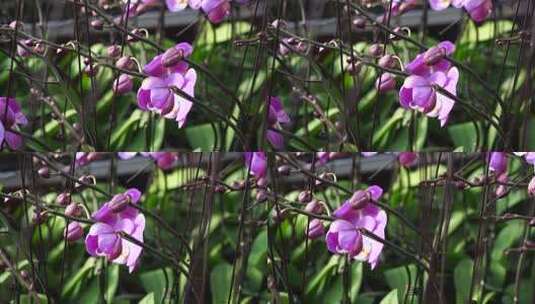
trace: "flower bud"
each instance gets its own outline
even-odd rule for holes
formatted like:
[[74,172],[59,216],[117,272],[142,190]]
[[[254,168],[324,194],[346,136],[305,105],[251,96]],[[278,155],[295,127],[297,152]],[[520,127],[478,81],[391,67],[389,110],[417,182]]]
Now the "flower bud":
[[47,167],[43,167],[38,170],[39,177],[40,175],[43,178],[48,179],[50,176],[49,168]]
[[122,56],[124,57],[119,58],[116,63],[115,66],[120,69],[127,70],[134,70],[135,66],[135,62],[133,61],[131,57],[127,56]]
[[277,19],[273,21],[271,25],[274,28],[279,28],[283,29],[287,28],[287,22],[285,20],[279,19]]
[[217,193],[225,193],[226,191],[226,187],[222,185],[218,185],[220,184],[216,185],[214,188],[214,191]]
[[184,59],[184,51],[181,49],[174,48],[170,48],[163,54],[162,59],[162,65],[167,68],[174,66],[178,63]]
[[58,195],[56,199],[56,203],[62,206],[64,206],[68,205],[71,201],[71,194],[67,192],[63,192]]
[[273,208],[271,213],[271,217],[275,222],[279,223],[281,222],[288,217],[290,213],[289,213],[288,209],[281,209]]
[[101,19],[95,19],[97,20],[92,20],[90,24],[94,29],[99,31],[103,29],[104,23]]
[[286,165],[282,165],[277,168],[278,173],[282,175],[289,175],[290,171],[290,167]]
[[394,76],[390,73],[383,73],[376,81],[376,88],[380,93],[384,93],[392,90],[395,89],[396,83]]
[[301,191],[298,195],[298,201],[302,203],[306,203],[310,202],[312,198],[312,194],[311,191],[305,190],[307,191]]
[[535,218],[532,218],[529,223],[530,228],[531,227],[535,227]]
[[306,231],[306,234],[309,239],[315,239],[322,236],[324,233],[324,228],[323,223],[321,220],[317,219],[312,219],[309,224]]
[[20,21],[12,21],[9,25],[10,28],[14,30],[17,29],[19,31],[24,31],[24,24]]
[[82,175],[75,184],[75,189],[78,190],[84,189],[83,188],[87,186],[85,184],[93,185],[95,181],[94,178],[94,177],[87,175]]
[[118,213],[122,211],[130,204],[131,200],[130,196],[129,195],[121,194],[117,194],[110,200],[109,205],[110,210],[115,213]]
[[317,214],[321,214],[323,212],[324,208],[322,204],[318,201],[317,200],[313,200],[306,205],[304,210],[309,213]]
[[256,195],[256,199],[258,202],[262,202],[266,201],[268,197],[267,192],[263,189],[261,189],[257,191]]
[[263,188],[267,187],[268,183],[267,179],[264,177],[262,177],[258,179],[256,183],[257,187],[262,188]]
[[386,54],[379,59],[378,64],[380,67],[385,68],[393,69],[394,68],[396,64],[396,60],[395,59],[392,55],[388,54]]
[[362,68],[362,64],[360,61],[354,62],[356,61],[349,61],[346,68],[347,73],[353,76],[357,75],[361,70]]
[[535,175],[530,181],[528,185],[528,195],[531,197],[535,197]]
[[348,201],[353,209],[361,209],[365,207],[371,200],[371,194],[367,191],[361,190],[357,190]]
[[83,234],[83,229],[81,226],[78,222],[72,222],[65,228],[64,232],[64,236],[68,242],[74,242],[82,238]]
[[408,167],[412,165],[417,161],[418,155],[417,153],[413,152],[401,152],[398,157],[398,160],[401,166],[406,167]]
[[366,25],[366,19],[361,17],[357,17],[352,20],[352,24],[355,29],[364,29]]
[[133,81],[130,75],[126,74],[121,74],[118,78],[114,83],[113,90],[114,91],[116,95],[123,95],[132,91],[133,87]]
[[81,206],[77,203],[73,203],[75,202],[71,203],[65,208],[64,214],[68,216],[75,217],[79,217],[81,216],[83,211]]
[[233,181],[231,185],[231,187],[235,190],[243,190],[245,187],[245,181],[241,180],[242,181]]
[[442,47],[436,46],[434,46],[427,50],[424,54],[423,58],[424,62],[428,65],[433,65],[437,63],[446,56],[446,49]]
[[369,46],[367,51],[370,56],[378,58],[383,55],[384,50],[384,46],[376,43],[377,44],[371,44],[373,45]]
[[85,66],[83,71],[86,75],[90,76],[94,76],[96,75],[98,71],[97,67],[90,64],[89,64]]
[[504,197],[506,195],[507,191],[507,190],[506,186],[502,185],[499,185],[496,189],[495,194],[498,199]]
[[111,45],[113,46],[109,46],[106,51],[108,56],[112,58],[118,58],[121,54],[121,47],[116,45]]
[[36,211],[33,216],[32,222],[37,225],[38,225],[45,222],[48,217],[46,211]]

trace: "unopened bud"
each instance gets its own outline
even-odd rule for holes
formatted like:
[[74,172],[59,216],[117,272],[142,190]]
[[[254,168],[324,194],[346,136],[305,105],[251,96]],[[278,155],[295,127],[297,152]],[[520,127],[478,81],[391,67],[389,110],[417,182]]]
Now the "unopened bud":
[[64,235],[65,239],[69,242],[74,242],[82,238],[83,234],[83,229],[79,223],[77,222],[72,222],[65,228],[64,233]]
[[392,69],[394,68],[396,64],[396,60],[395,59],[392,55],[388,54],[386,54],[379,59],[378,64],[380,67],[385,68]]
[[366,24],[366,19],[361,17],[357,17],[353,19],[352,23],[354,28],[357,29],[361,29],[365,28]]
[[384,51],[384,46],[380,44],[371,44],[373,45],[369,46],[367,51],[370,56],[378,58],[383,55]]
[[132,91],[133,87],[133,81],[131,76],[127,74],[121,74],[118,78],[118,79],[114,81],[113,91],[114,91],[116,95],[123,95]]
[[262,202],[266,201],[268,197],[267,192],[263,189],[261,189],[257,191],[256,195],[256,199],[258,202]]
[[49,168],[47,167],[43,167],[38,170],[39,177],[40,175],[43,178],[48,179],[50,176]]
[[263,188],[267,187],[268,183],[268,180],[264,177],[262,177],[258,179],[256,183],[257,187],[262,188]]
[[318,201],[317,200],[313,200],[306,205],[304,210],[309,213],[317,214],[321,214],[323,212],[324,208],[322,204]]
[[528,185],[528,195],[531,197],[535,197],[535,175],[530,181]]
[[324,228],[323,223],[321,220],[317,219],[312,219],[309,224],[307,228],[306,234],[309,239],[315,239],[322,236],[324,233]]
[[106,51],[108,56],[112,58],[116,58],[120,56],[121,54],[121,47],[116,45],[111,45],[113,46],[109,46]]
[[298,201],[302,203],[306,203],[310,202],[312,198],[312,194],[311,191],[307,190],[303,191],[301,191],[298,195]]
[[115,66],[120,69],[127,70],[133,70],[135,67],[135,63],[131,57],[127,56],[122,56],[124,57],[119,58],[116,63]]
[[61,193],[57,196],[56,201],[57,204],[64,206],[68,205],[71,201],[71,194],[67,192],[62,192],[64,193]]
[[390,73],[383,73],[376,81],[376,88],[380,93],[384,93],[392,90],[395,89],[396,83],[394,76]]
[[99,31],[103,29],[104,23],[101,19],[98,19],[91,21],[90,25],[94,28],[94,29]]
[[282,165],[277,168],[278,173],[282,175],[289,175],[290,171],[290,167],[286,165]]
[[83,211],[81,206],[77,203],[73,203],[75,202],[71,203],[65,208],[64,214],[68,216],[75,217],[79,217],[81,216]]

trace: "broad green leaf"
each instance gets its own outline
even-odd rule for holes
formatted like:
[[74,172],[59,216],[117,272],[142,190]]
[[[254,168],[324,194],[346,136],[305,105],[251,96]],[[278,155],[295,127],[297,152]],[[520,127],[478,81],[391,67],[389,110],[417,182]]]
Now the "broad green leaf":
[[210,287],[212,294],[212,303],[215,304],[223,303],[227,303],[231,289],[232,279],[232,271],[233,267],[227,263],[220,263],[213,268],[210,275]]
[[469,302],[469,295],[471,286],[472,278],[472,273],[474,264],[472,259],[467,258],[460,261],[457,265],[454,270],[454,281],[455,287],[456,303],[460,304]]
[[394,289],[395,290],[390,291],[381,301],[380,304],[397,304],[399,303],[398,298],[398,291]]
[[173,272],[169,267],[164,269],[158,269],[150,271],[145,272],[139,275],[140,280],[143,287],[153,298],[156,303],[161,303],[162,299],[165,295],[169,296],[173,287],[174,282],[173,277]]

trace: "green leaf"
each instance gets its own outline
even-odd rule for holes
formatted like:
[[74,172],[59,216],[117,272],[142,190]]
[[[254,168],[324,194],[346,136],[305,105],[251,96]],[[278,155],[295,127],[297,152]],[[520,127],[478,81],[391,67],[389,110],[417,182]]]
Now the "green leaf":
[[[152,295],[153,300],[157,303],[161,303],[163,297],[167,294],[168,298],[173,287],[173,274],[171,268],[166,268],[164,269],[158,269],[142,273],[139,277],[142,285],[144,289]],[[167,275],[167,281],[166,278],[166,273]]]
[[153,292],[152,292],[150,293],[149,293],[144,297],[140,300],[138,304],[154,304],[159,302],[155,301],[155,297]]
[[454,270],[454,279],[456,299],[456,303],[460,304],[469,302],[469,297],[472,279],[472,273],[474,264],[472,259],[467,258],[460,261],[457,265]]
[[389,287],[398,291],[397,299],[404,299],[407,293],[409,293],[414,289],[416,285],[417,269],[416,265],[410,263],[410,265],[393,268],[385,271],[384,273],[386,281]]
[[380,304],[397,304],[399,303],[398,298],[398,291],[395,289],[391,291],[381,300]]
[[459,152],[468,151],[474,151],[477,143],[477,132],[475,127],[472,122],[468,122],[449,126],[448,128],[448,132],[456,148]]
[[199,149],[202,151],[212,151],[216,144],[216,135],[210,123],[200,125],[192,126],[185,129],[187,139],[193,149]]
[[220,263],[214,267],[210,275],[210,284],[212,295],[212,303],[217,304],[223,303],[227,303],[231,287],[232,273],[233,268],[230,264],[226,263]]

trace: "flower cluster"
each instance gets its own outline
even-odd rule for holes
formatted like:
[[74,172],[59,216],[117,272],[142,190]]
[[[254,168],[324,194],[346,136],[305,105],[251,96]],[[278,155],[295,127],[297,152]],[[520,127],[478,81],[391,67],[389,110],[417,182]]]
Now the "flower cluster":
[[192,46],[188,43],[181,43],[162,54],[158,55],[144,67],[144,71],[149,77],[145,78],[137,94],[138,104],[139,108],[145,111],[151,111],[160,115],[168,119],[176,120],[180,129],[185,123],[188,115],[193,105],[191,101],[178,94],[175,90],[178,90],[192,98],[194,97],[194,90],[197,78],[196,70],[189,68],[188,63],[183,60],[192,53]]
[[455,101],[438,90],[438,87],[448,92],[452,95],[456,96],[457,84],[459,77],[458,69],[451,64],[445,57],[452,54],[455,49],[455,45],[448,41],[444,41],[420,54],[406,66],[406,71],[410,73],[410,76],[406,78],[402,87],[399,93],[399,98],[401,106],[407,109],[413,109],[423,113],[430,117],[437,117],[440,121],[442,127],[447,123],[449,114],[453,108]]
[[385,212],[372,203],[379,200],[384,190],[380,187],[375,185],[369,187],[365,190],[356,191],[351,198],[342,204],[333,214],[336,220],[332,222],[326,235],[326,242],[328,250],[333,253],[343,255],[347,254],[351,258],[357,260],[366,261],[370,264],[372,269],[376,267],[381,252],[383,248],[383,244],[362,233],[363,229],[379,238],[384,239],[385,235],[384,231],[387,223],[387,216]]
[[110,201],[105,203],[99,210],[92,214],[92,218],[97,222],[91,226],[85,241],[86,248],[88,253],[93,256],[101,256],[112,262],[119,264],[125,264],[129,269],[131,273],[135,268],[142,251],[142,247],[124,238],[122,234],[126,235],[140,242],[143,242],[143,234],[145,226],[145,217],[135,208],[128,204],[137,204],[142,194],[139,190],[132,188],[121,194],[115,195]]
[[[172,12],[177,12],[186,9],[188,6],[193,9],[202,11],[211,22],[216,23],[220,23],[230,14],[231,2],[234,2],[240,4],[247,4],[250,0],[174,0],[165,0],[167,8]],[[129,6],[125,6],[124,12],[123,14],[131,17],[136,16],[147,10],[160,4],[161,0],[131,0]],[[125,0],[123,2],[127,3]]]
[[451,5],[458,8],[464,8],[468,13],[473,20],[477,22],[481,22],[485,20],[491,14],[493,6],[492,0],[429,0],[429,4],[433,10],[441,11],[447,8]]
[[4,97],[0,97],[0,149],[5,148],[4,141],[10,149],[15,150],[19,149],[22,145],[23,141],[21,135],[17,131],[18,127],[22,125],[26,125],[28,121],[26,117],[22,112],[20,106],[14,98]]

